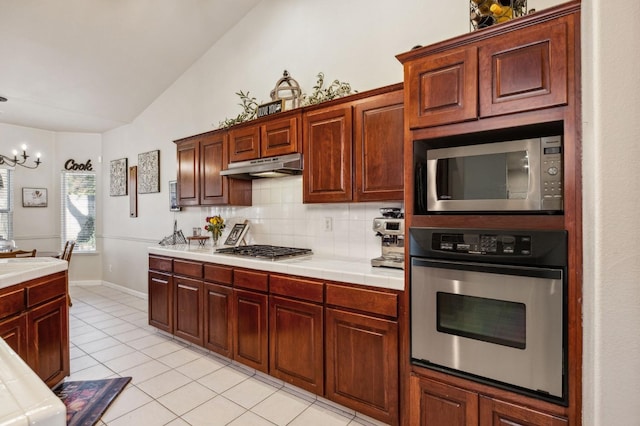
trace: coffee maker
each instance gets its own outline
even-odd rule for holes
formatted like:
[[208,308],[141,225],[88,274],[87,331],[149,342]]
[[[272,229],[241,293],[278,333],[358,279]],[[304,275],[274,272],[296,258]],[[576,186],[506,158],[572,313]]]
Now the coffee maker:
[[387,267],[404,269],[404,216],[399,208],[380,208],[382,216],[374,219],[372,228],[376,235],[381,237],[381,256],[370,260],[373,267]]

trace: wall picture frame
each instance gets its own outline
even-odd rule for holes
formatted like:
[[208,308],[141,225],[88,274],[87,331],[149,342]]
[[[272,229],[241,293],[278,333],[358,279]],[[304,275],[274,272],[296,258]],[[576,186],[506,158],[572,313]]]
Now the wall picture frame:
[[32,188],[22,187],[22,203],[23,207],[47,207],[48,203],[48,196],[46,188]]
[[160,150],[155,150],[139,154],[138,155],[138,163],[137,167],[138,177],[138,194],[155,193],[160,192],[160,172],[159,165]]
[[128,158],[122,158],[120,159],[112,160],[110,163],[110,196],[124,196],[128,195]]
[[242,243],[245,236],[249,228],[249,222],[245,221],[244,223],[239,223],[234,225],[223,245],[238,246]]

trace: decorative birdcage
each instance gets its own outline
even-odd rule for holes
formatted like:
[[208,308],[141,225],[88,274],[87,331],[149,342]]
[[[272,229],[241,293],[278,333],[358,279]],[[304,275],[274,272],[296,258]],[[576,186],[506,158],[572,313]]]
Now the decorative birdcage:
[[470,0],[470,27],[471,31],[495,25],[527,14],[527,0]]
[[284,100],[284,110],[288,110],[296,108],[300,106],[300,100],[302,95],[302,91],[297,81],[290,76],[287,70],[284,70],[283,75],[277,82],[274,89],[270,92],[270,96],[273,101],[280,100]]

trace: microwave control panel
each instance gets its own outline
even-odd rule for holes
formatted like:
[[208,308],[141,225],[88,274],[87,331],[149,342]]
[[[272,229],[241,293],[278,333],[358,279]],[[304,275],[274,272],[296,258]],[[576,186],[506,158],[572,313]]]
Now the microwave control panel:
[[433,233],[432,250],[462,253],[484,254],[489,255],[511,255],[526,256],[531,255],[531,236],[523,235],[508,235],[488,234],[466,233],[453,234],[449,233],[445,234]]
[[555,136],[551,137],[545,137],[541,138],[541,159],[542,163],[541,170],[541,193],[542,210],[562,210],[563,206],[563,190],[562,186],[563,182],[562,163],[562,141],[560,136]]

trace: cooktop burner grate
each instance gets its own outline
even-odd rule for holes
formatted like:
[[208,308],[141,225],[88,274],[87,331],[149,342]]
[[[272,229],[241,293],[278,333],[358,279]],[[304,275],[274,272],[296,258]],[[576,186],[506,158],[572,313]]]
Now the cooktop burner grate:
[[309,256],[313,254],[312,249],[307,249],[266,245],[249,245],[244,246],[221,248],[216,250],[216,254],[226,254],[238,256],[243,256],[271,260],[281,260],[289,258],[305,256]]

